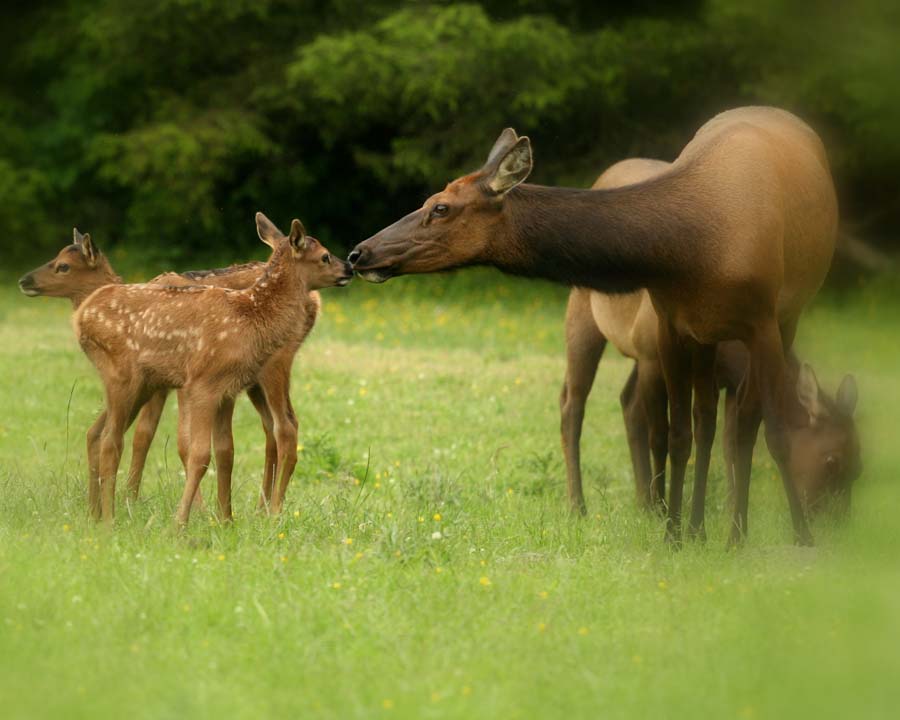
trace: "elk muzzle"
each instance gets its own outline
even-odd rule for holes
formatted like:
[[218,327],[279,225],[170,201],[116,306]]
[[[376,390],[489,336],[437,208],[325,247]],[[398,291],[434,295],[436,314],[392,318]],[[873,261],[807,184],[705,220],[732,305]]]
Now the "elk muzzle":
[[369,246],[371,238],[359,244],[349,254],[348,259],[350,267],[366,280],[373,283],[380,283],[384,282],[394,275],[389,267],[374,267],[377,263],[373,261],[373,253]]

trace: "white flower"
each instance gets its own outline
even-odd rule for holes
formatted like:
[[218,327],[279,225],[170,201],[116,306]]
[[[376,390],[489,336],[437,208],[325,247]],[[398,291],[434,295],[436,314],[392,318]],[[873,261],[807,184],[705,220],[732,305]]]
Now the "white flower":
[[443,537],[441,532],[439,531],[434,531],[431,535],[431,539],[434,540],[439,540]]

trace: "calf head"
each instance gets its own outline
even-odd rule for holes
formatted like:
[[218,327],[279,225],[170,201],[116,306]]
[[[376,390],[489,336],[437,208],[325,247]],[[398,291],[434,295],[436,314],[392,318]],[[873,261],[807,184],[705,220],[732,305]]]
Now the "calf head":
[[76,227],[73,231],[74,242],[61,250],[54,259],[23,276],[18,282],[20,290],[27,296],[43,296],[68,298],[77,303],[101,286],[120,281],[106,259],[95,246],[89,234],[81,234]]
[[860,445],[855,422],[853,417],[858,397],[857,385],[852,375],[846,375],[833,398],[822,390],[811,367],[803,363],[798,373],[797,394],[806,415],[806,424],[794,429],[791,434],[791,469],[795,484],[808,513],[814,514],[832,503],[841,516],[849,512],[852,487],[861,471]]
[[303,278],[309,291],[335,286],[342,287],[352,281],[353,273],[350,263],[336,257],[315,238],[306,234],[304,227],[297,218],[292,221],[290,233],[286,237],[263,213],[257,212],[256,217],[257,232],[261,240],[275,250],[283,243],[289,243],[292,258],[297,271]]

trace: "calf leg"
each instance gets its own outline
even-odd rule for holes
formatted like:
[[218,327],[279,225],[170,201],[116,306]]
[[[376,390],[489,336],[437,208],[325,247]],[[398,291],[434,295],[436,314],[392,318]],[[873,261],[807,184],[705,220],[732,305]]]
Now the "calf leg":
[[275,392],[270,395],[267,388],[266,396],[272,411],[278,459],[277,464],[276,477],[278,485],[273,494],[269,512],[275,516],[281,512],[285,498],[287,487],[297,462],[298,427],[290,405],[290,399],[285,388],[282,394]]
[[195,494],[199,491],[200,482],[208,467],[211,455],[211,434],[215,417],[217,413],[218,403],[211,393],[200,393],[196,391],[189,394],[186,399],[189,404],[189,440],[187,452],[187,475],[183,493],[176,512],[176,523],[183,528],[187,525]]
[[132,455],[128,478],[128,497],[132,500],[138,500],[141,482],[147,456],[158,426],[167,398],[167,391],[162,390],[153,394],[140,411],[134,433],[132,444]]
[[106,409],[97,418],[88,431],[86,439],[89,475],[88,484],[88,504],[90,513],[95,520],[99,520],[101,516],[100,489],[100,454],[101,438],[107,415]]
[[232,518],[231,490],[232,484],[232,474],[234,458],[234,448],[232,428],[232,422],[234,407],[234,398],[224,398],[215,415],[213,432],[216,467],[219,515],[221,520],[229,522]]
[[[186,393],[183,389],[179,389],[177,393],[179,410],[178,416],[177,437],[177,443],[179,456],[183,466],[186,480],[188,476],[188,468],[190,449],[190,424],[191,420],[190,413],[190,408]],[[203,509],[202,491],[198,488],[192,500],[193,507],[198,510]]]
[[642,399],[648,428],[648,437],[653,466],[650,491],[651,499],[658,510],[665,511],[666,464],[668,449],[668,406],[665,382],[659,364],[642,359],[639,369],[639,394]]
[[712,445],[714,440],[716,427],[718,396],[715,374],[715,345],[702,345],[695,348],[692,362],[694,434],[696,452],[694,485],[692,495],[692,506],[688,532],[690,536],[705,540],[705,500]]
[[651,478],[648,424],[643,402],[639,390],[639,363],[635,362],[634,366],[622,391],[620,399],[633,468],[637,500],[640,507],[647,509],[652,508],[651,495]]
[[247,394],[259,414],[266,439],[264,472],[258,506],[261,511],[270,505],[275,481],[275,473],[278,460],[276,439],[274,433],[274,423],[271,411],[262,388],[257,384],[247,390]]
[[101,519],[110,524],[114,518],[114,507],[116,478],[124,443],[124,434],[131,423],[143,399],[139,397],[139,392],[126,384],[122,383],[106,389],[107,404],[106,417],[100,439],[100,458],[99,463]]
[[681,518],[684,478],[692,444],[691,415],[691,349],[683,339],[677,337],[675,329],[660,317],[659,328],[659,357],[665,380],[669,407],[669,434],[668,451],[671,469],[669,497],[667,513],[666,540],[676,545],[681,543]]
[[580,459],[580,442],[586,401],[592,387],[598,365],[606,345],[606,339],[599,330],[591,312],[589,291],[573,288],[569,298],[566,320],[567,370],[560,397],[561,431],[561,441],[567,469],[567,479],[570,508],[573,512],[584,514],[586,509],[583,493]]

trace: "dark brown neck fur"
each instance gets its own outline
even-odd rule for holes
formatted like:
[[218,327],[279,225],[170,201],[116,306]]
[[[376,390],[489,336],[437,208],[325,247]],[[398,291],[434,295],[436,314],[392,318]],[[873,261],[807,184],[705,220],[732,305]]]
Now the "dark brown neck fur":
[[568,285],[586,287],[605,292],[626,292],[669,283],[690,266],[696,244],[706,222],[695,213],[689,199],[679,192],[670,173],[640,184],[608,190],[588,190],[530,185],[522,185],[510,191],[504,201],[509,231],[495,239],[488,261],[508,273],[548,279]]

